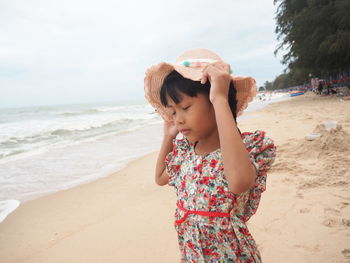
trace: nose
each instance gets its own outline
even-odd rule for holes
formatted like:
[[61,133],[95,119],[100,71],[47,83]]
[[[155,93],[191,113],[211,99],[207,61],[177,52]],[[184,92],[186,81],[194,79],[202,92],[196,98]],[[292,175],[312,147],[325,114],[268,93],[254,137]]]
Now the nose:
[[179,113],[176,113],[175,118],[175,124],[184,124],[185,122],[185,118],[184,114],[181,113],[181,112],[177,112]]

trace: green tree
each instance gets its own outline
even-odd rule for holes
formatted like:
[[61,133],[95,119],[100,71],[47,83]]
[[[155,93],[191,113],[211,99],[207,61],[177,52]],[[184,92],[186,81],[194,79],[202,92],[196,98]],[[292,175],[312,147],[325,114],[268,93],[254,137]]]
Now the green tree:
[[273,88],[273,82],[265,81],[264,86],[266,91],[267,90],[272,90]]
[[274,0],[274,4],[277,5],[276,20],[277,25],[275,31],[280,44],[275,51],[275,54],[282,50],[287,50],[286,54],[282,57],[282,63],[287,65],[291,77],[294,81],[303,82],[307,80],[310,73],[315,76],[324,77],[328,77],[330,74],[350,68],[350,0]]
[[287,88],[291,86],[290,76],[287,74],[282,74],[278,76],[277,76],[273,82],[273,88],[274,90],[278,89],[282,89]]

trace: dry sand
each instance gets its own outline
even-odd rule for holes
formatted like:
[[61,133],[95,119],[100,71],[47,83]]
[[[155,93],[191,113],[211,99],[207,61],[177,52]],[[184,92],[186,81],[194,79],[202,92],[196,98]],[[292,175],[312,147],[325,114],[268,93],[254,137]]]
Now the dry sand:
[[[277,147],[278,154],[267,180],[267,190],[263,195],[258,211],[248,223],[249,228],[258,244],[264,262],[275,263],[315,262],[319,263],[340,262],[350,262],[350,118],[350,101],[345,101],[335,97],[320,97],[313,94],[306,94],[287,101],[271,104],[256,113],[251,113],[252,118],[240,121],[239,126],[242,131],[265,130],[274,140]],[[155,185],[153,172],[157,156],[156,152],[130,163],[127,168],[106,178],[22,204],[0,224],[0,263],[19,262],[47,263],[56,262],[85,262],[179,262],[179,256],[176,233],[173,227],[173,214],[175,207],[175,192],[170,186],[160,187]],[[324,120],[338,120],[338,129],[328,131],[321,125]],[[312,132],[318,132],[323,136],[313,141],[306,141],[305,136]]]

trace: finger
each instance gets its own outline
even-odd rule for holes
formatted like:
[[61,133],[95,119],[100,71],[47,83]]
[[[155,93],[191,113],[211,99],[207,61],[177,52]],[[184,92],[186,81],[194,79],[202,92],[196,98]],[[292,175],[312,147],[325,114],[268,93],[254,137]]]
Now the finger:
[[218,62],[216,62],[215,65],[216,67],[221,69],[226,72],[230,72],[230,65],[224,62],[220,61]]
[[203,74],[201,80],[201,84],[205,84],[207,82],[207,78],[206,74]]
[[205,84],[207,81],[209,76],[208,73],[208,66],[210,65],[205,65],[207,66],[203,66],[205,67],[201,70],[202,72],[201,84]]
[[214,65],[208,65],[204,73],[207,77],[208,78],[210,78],[211,75],[216,73],[214,72],[217,72],[218,68]]
[[229,64],[223,63],[220,65],[222,70],[226,72],[229,72],[229,67],[231,66],[227,65]]
[[201,72],[205,72],[209,65],[205,65],[201,70]]
[[230,64],[224,63],[225,62],[220,62],[216,65],[216,69],[218,69],[226,73],[231,74],[232,72],[230,68]]

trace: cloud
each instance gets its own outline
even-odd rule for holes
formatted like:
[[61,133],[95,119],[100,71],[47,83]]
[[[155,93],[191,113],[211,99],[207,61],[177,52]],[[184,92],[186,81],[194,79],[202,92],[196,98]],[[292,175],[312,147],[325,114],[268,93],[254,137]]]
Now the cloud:
[[[46,104],[57,104],[94,101],[143,99],[143,79],[146,68],[161,61],[172,61],[187,48],[204,47],[213,50],[234,67],[236,74],[255,76],[260,85],[266,80],[271,80],[282,71],[282,66],[272,53],[277,44],[274,32],[274,8],[271,0],[253,0],[249,1],[227,0],[216,2],[207,0],[179,1],[111,1],[107,0],[93,1],[52,1],[36,0],[22,1],[14,0],[0,3],[0,71],[0,107]],[[27,94],[22,97],[17,94]]]

